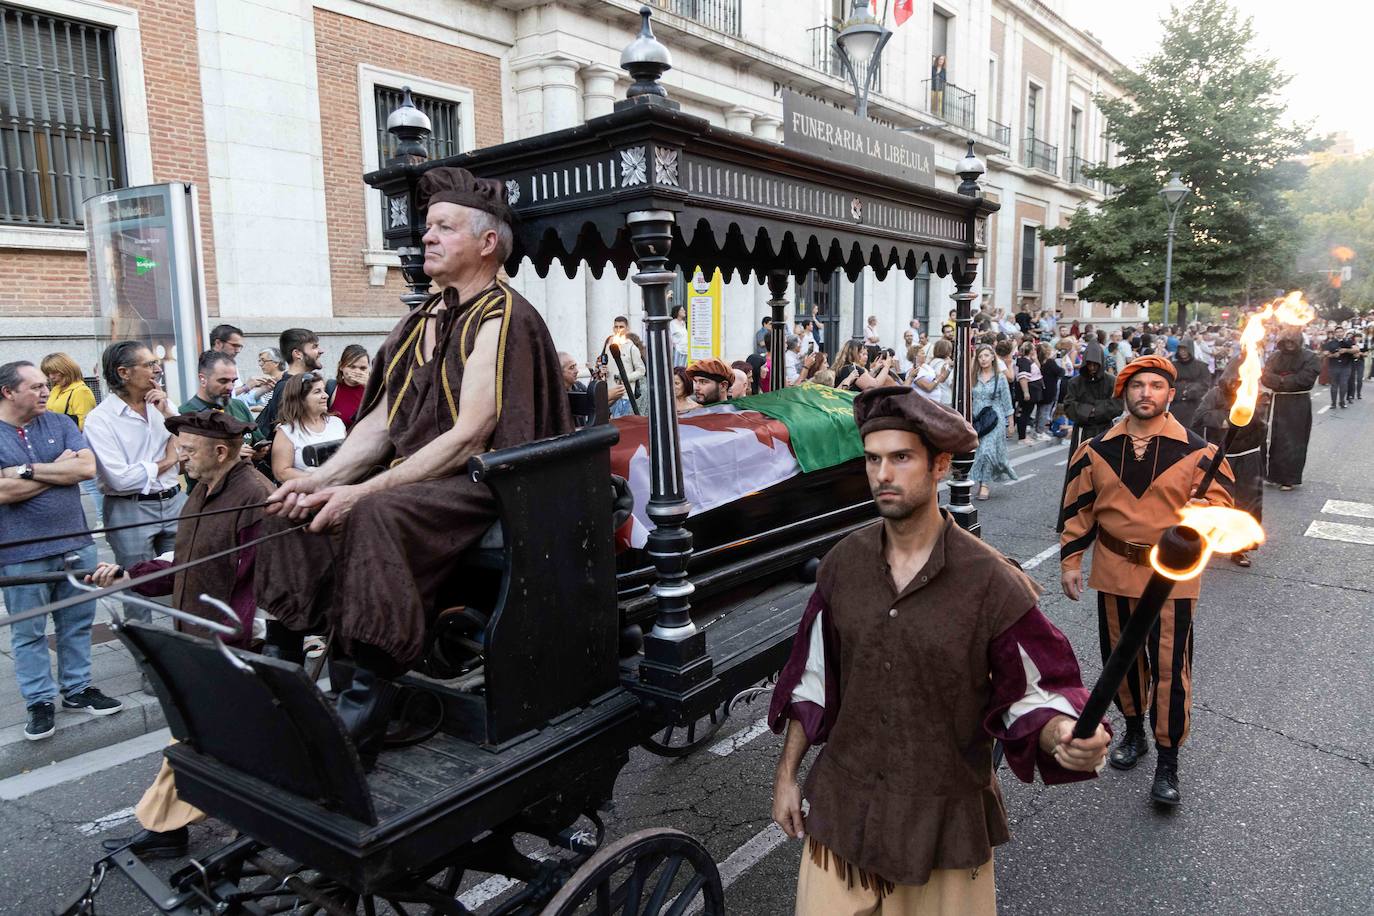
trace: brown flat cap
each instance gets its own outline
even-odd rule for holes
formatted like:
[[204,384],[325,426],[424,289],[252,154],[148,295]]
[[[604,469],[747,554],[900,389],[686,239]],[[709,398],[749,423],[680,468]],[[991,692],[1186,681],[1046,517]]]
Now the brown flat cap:
[[868,389],[857,396],[853,404],[854,416],[862,437],[872,432],[887,429],[898,429],[916,433],[926,444],[937,452],[947,452],[955,455],[976,451],[979,439],[972,425],[957,412],[923,396],[915,390],[904,386],[888,386]]
[[245,423],[220,410],[207,409],[193,413],[180,415],[165,420],[165,428],[173,435],[183,432],[210,438],[230,440],[240,439],[254,427],[250,424]]
[[1116,377],[1113,394],[1114,399],[1121,397],[1130,378],[1134,375],[1142,373],[1156,373],[1168,379],[1172,387],[1177,378],[1177,373],[1173,363],[1168,359],[1158,355],[1151,354],[1138,357],[1127,364]]
[[733,369],[719,358],[712,357],[692,362],[685,371],[686,375],[690,378],[702,377],[721,382],[730,382],[734,380]]
[[422,212],[435,202],[447,202],[488,212],[508,224],[513,224],[513,214],[508,203],[505,187],[499,180],[478,178],[465,169],[457,167],[438,167],[426,171],[420,179],[417,191],[417,203]]

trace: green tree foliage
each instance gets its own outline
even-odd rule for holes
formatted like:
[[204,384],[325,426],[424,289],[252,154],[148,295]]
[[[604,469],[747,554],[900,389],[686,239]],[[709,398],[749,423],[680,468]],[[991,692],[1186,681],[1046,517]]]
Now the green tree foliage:
[[1303,167],[1292,158],[1310,148],[1305,129],[1284,124],[1285,105],[1276,95],[1289,80],[1275,61],[1254,52],[1252,23],[1223,0],[1195,0],[1184,7],[1173,7],[1163,22],[1165,32],[1159,51],[1135,71],[1123,71],[1115,77],[1125,93],[1120,99],[1099,95],[1095,100],[1108,119],[1107,135],[1117,146],[1119,161],[1089,170],[1088,175],[1117,189],[1097,210],[1080,209],[1068,226],[1043,232],[1046,245],[1063,246],[1078,275],[1093,277],[1081,294],[1090,299],[1110,303],[1160,299],[1164,286],[1167,210],[1157,193],[1174,170],[1193,191],[1182,203],[1177,222],[1172,289],[1181,324],[1188,300],[1243,301],[1247,291],[1285,287],[1297,247],[1297,220],[1284,195],[1302,181]]
[[[1338,311],[1338,304],[1361,312],[1374,308],[1374,153],[1358,159],[1320,160],[1310,169],[1306,182],[1290,195],[1290,201],[1300,221],[1302,242],[1298,263],[1311,299],[1319,304],[1324,314],[1338,320],[1349,315]],[[1332,287],[1329,272],[1349,265],[1352,277],[1337,289]]]

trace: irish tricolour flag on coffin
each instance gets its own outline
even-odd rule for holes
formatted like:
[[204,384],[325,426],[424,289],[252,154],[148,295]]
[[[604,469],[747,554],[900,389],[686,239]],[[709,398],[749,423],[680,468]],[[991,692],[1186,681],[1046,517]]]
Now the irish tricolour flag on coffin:
[[[686,496],[694,516],[803,473],[839,464],[862,454],[862,445],[852,417],[853,393],[813,384],[804,384],[779,391],[740,399],[731,403],[695,410],[678,417]],[[645,512],[651,490],[647,418],[631,416],[614,419],[621,437],[611,454],[613,472],[627,479],[634,496],[635,505],[627,539],[629,547],[643,547],[651,524]]]

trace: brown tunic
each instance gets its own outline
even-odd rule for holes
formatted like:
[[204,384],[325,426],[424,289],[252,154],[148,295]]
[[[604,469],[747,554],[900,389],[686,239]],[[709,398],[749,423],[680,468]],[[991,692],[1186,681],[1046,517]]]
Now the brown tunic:
[[[304,630],[326,610],[344,641],[360,641],[381,649],[402,665],[411,665],[423,655],[428,620],[438,590],[451,575],[454,560],[477,541],[496,519],[496,503],[488,487],[463,475],[403,485],[360,499],[337,537],[303,536],[258,569],[259,602],[288,626]],[[465,366],[483,323],[500,321],[496,376],[496,426],[488,446],[495,450],[573,431],[556,349],[541,317],[526,300],[501,281],[461,304],[452,289],[435,296],[401,320],[376,354],[359,418],[385,407],[393,463],[404,460],[456,425]],[[435,326],[435,351],[425,360],[422,350],[427,327]]]
[[[236,462],[215,490],[210,492],[202,481],[193,488],[184,506],[174,545],[174,563],[181,564],[223,551],[254,538],[263,516],[262,504],[273,491],[273,485],[247,461]],[[200,594],[207,594],[230,605],[240,618],[243,636],[232,644],[246,646],[249,642],[256,605],[253,589],[256,547],[203,563],[174,574],[169,588],[164,579],[137,590],[144,594],[155,595],[171,593],[173,607],[221,622],[222,616],[199,601]],[[138,564],[129,571],[136,576],[172,565],[164,561],[154,560]],[[236,506],[253,506],[240,511],[199,518],[185,518],[200,512],[228,509]],[[208,638],[211,631],[177,621],[177,629]],[[270,552],[271,544],[262,549]]]
[[831,551],[820,568],[816,593],[824,595],[839,653],[838,713],[824,749],[807,776],[804,791],[812,806],[806,821],[808,834],[845,862],[899,884],[925,884],[932,869],[973,869],[989,861],[992,847],[1010,839],[1002,798],[991,764],[992,738],[982,725],[993,695],[991,644],[1037,604],[1037,586],[1000,554],[944,517],[944,527],[926,565],[899,594],[884,558],[884,525],[880,522],[847,537]]

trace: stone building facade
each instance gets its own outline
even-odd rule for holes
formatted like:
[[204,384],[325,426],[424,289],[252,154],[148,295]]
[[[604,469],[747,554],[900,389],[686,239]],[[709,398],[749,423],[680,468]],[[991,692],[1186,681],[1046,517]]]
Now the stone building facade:
[[[103,330],[93,317],[83,230],[19,200],[21,185],[42,162],[22,144],[97,134],[99,125],[64,123],[89,117],[89,108],[39,110],[65,83],[34,78],[36,37],[100,33],[114,53],[101,60],[66,58],[73,93],[104,79],[115,100],[107,133],[118,150],[102,180],[84,190],[184,179],[198,186],[208,315],[243,327],[254,345],[267,345],[283,327],[304,326],[319,331],[331,356],[349,342],[377,343],[401,311],[398,262],[381,241],[381,200],[360,179],[385,157],[384,116],[402,86],[410,86],[436,120],[436,150],[448,154],[567,127],[609,112],[630,81],[617,64],[639,21],[633,0],[2,0],[10,75],[17,60],[29,69],[27,94],[0,122],[0,361],[65,349],[92,370]],[[1093,94],[1117,92],[1110,75],[1121,66],[1101,45],[1061,17],[1057,0],[940,0],[897,27],[885,51],[869,116],[934,142],[938,186],[954,189],[953,167],[971,138],[988,167],[984,190],[1002,205],[991,226],[982,295],[993,308],[1055,307],[1068,319],[1115,325],[1142,320],[1141,308],[1088,303],[1037,232],[1100,200],[1103,191],[1081,171],[1109,156]],[[663,83],[685,110],[728,128],[781,142],[783,88],[844,108],[853,103],[833,50],[833,36],[850,0],[653,0],[656,33],[675,57]],[[596,353],[616,314],[638,318],[636,287],[624,280],[520,271],[514,281],[543,312],[560,347],[582,356]],[[948,279],[892,276],[882,282],[866,277],[864,307],[892,343],[914,317],[936,331],[952,306]],[[722,356],[746,355],[769,296],[761,287],[736,281],[723,287]],[[831,332],[846,338],[852,329],[853,287],[843,277],[812,277],[792,290],[794,299],[837,316]],[[946,59],[944,91],[932,85],[932,60],[942,52]]]

